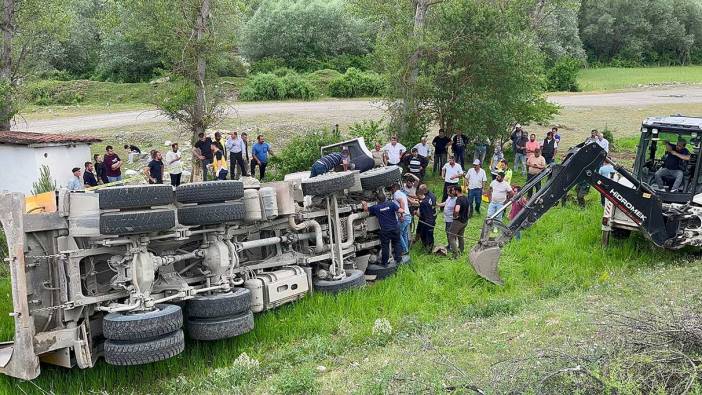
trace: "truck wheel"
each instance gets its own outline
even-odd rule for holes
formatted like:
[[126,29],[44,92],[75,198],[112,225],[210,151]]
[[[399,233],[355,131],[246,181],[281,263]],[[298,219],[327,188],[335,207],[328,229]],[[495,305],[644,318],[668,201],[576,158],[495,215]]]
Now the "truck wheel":
[[344,172],[334,173],[328,173],[307,179],[302,181],[301,185],[304,196],[324,196],[350,188],[354,185],[355,181],[354,174],[349,171]]
[[360,177],[362,188],[367,191],[375,190],[381,187],[387,187],[394,183],[401,181],[401,170],[398,166],[394,166],[383,167],[372,169],[366,172],[361,173]]
[[139,342],[131,341],[123,341],[107,339],[104,343],[104,356],[105,360],[108,364],[122,366],[138,365],[156,362],[170,358],[179,354],[184,350],[185,346],[184,333],[179,329],[174,332],[154,339]]
[[173,203],[174,199],[173,188],[169,185],[136,185],[132,186],[127,186],[113,187],[102,189],[96,191],[99,195],[99,205],[100,209],[125,209],[146,208],[154,206],[167,205]]
[[187,301],[187,316],[190,318],[210,318],[234,315],[250,310],[251,306],[251,291],[247,288],[235,288],[232,292],[197,296]]
[[211,341],[235,337],[251,331],[254,327],[254,318],[251,310],[240,314],[221,317],[205,318],[189,318],[186,324],[189,337],[196,340]]
[[225,180],[223,181],[210,181],[185,184],[178,186],[175,193],[176,201],[180,203],[213,203],[241,199],[244,194],[244,187],[243,182],[234,180]]
[[131,234],[148,233],[164,231],[175,227],[175,210],[171,209],[161,209],[157,210],[148,210],[136,211],[116,212],[101,214],[99,223],[100,229],[100,233],[104,235],[124,235]]
[[339,281],[321,280],[318,279],[313,281],[314,289],[316,291],[330,293],[334,294],[351,289],[361,287],[366,284],[364,276],[364,273],[359,270],[346,270],[347,276]]
[[369,264],[365,272],[366,275],[371,275],[376,276],[375,279],[380,280],[389,277],[394,274],[397,270],[397,266],[394,264],[388,264],[387,268],[386,266],[373,264]]
[[153,339],[176,331],[182,327],[183,323],[183,317],[181,308],[179,306],[170,304],[157,304],[153,310],[134,313],[110,313],[103,317],[103,335],[106,339],[122,341],[129,341]]
[[244,219],[245,215],[245,207],[243,202],[224,202],[222,203],[216,203],[182,207],[178,209],[178,221],[180,225],[192,226],[218,224],[240,220]]

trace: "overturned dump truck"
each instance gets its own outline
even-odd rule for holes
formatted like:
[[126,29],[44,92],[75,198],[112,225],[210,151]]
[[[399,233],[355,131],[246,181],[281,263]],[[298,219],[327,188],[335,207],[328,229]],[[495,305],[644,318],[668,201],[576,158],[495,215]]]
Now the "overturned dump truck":
[[[93,192],[57,191],[55,213],[27,213],[24,196],[17,193],[0,194],[0,219],[8,240],[15,338],[0,347],[0,373],[29,380],[40,375],[40,362],[69,367],[91,368],[101,356],[112,365],[133,365],[149,363],[173,357],[184,350],[186,337],[196,340],[211,341],[237,336],[254,329],[254,314],[297,300],[314,291],[334,293],[363,286],[367,279],[380,279],[393,273],[397,266],[377,266],[379,248],[378,221],[362,211],[361,201],[374,202],[389,184],[399,181],[401,172],[396,166],[363,171],[332,172],[309,179],[309,172],[288,175],[284,181],[260,184],[256,180],[203,182],[183,185],[175,189],[167,185],[143,185],[108,188]],[[361,157],[367,151],[362,138],[348,142]]]

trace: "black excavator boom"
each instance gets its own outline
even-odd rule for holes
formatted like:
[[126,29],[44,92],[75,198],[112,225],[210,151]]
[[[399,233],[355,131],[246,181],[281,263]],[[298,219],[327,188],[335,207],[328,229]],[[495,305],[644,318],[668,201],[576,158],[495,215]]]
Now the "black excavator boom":
[[[669,247],[677,235],[678,220],[664,215],[661,201],[651,187],[641,182],[628,171],[611,160],[604,149],[595,143],[582,143],[569,151],[562,165],[551,165],[523,188],[500,210],[490,217],[486,218],[478,244],[471,251],[469,259],[476,272],[482,277],[496,284],[503,284],[498,271],[498,264],[502,247],[508,243],[517,232],[529,227],[554,206],[576,185],[583,182],[588,182],[638,225],[642,234],[659,247]],[[502,222],[504,212],[515,202],[522,198],[532,188],[545,178],[547,180],[544,186],[533,194],[519,214],[508,225]],[[630,181],[635,187],[628,187],[599,174],[598,170],[606,162],[611,163],[617,172]]]

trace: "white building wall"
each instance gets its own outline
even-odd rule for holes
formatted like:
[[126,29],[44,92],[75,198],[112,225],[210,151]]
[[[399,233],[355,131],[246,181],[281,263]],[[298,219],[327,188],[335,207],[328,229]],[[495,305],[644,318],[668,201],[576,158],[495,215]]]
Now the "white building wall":
[[72,176],[71,169],[75,167],[84,168],[84,162],[91,160],[90,146],[86,144],[36,147],[0,144],[0,190],[29,194],[32,189],[32,184],[38,180],[40,167],[45,164],[49,167],[51,176],[55,180],[58,187],[65,187]]

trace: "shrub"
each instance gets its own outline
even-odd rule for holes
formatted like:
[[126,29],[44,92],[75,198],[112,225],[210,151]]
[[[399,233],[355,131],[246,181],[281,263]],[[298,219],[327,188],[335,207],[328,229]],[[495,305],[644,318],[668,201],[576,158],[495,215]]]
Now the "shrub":
[[315,371],[309,368],[304,368],[302,369],[291,369],[284,372],[273,381],[272,385],[274,393],[283,394],[314,394],[319,393],[319,385],[315,376]]
[[616,150],[618,144],[615,143],[614,130],[610,129],[606,126],[601,132],[604,138],[609,141],[609,146],[610,150]]
[[374,149],[374,143],[382,138],[385,133],[385,130],[382,125],[381,121],[368,120],[360,123],[354,123],[350,128],[350,135],[354,137],[364,137],[365,142],[369,149]]
[[317,98],[319,94],[316,88],[311,84],[312,83],[295,72],[291,72],[284,76],[282,80],[285,91],[285,98],[296,99],[311,100]]
[[254,75],[244,89],[242,90],[240,98],[245,101],[274,100],[284,99],[286,95],[285,87],[282,79],[271,73],[263,73]]
[[330,83],[343,75],[339,72],[331,69],[321,69],[323,70],[318,70],[306,75],[306,79],[316,88],[318,92],[324,93],[328,95]]
[[33,183],[32,192],[33,195],[38,195],[43,193],[52,191],[56,190],[56,183],[51,176],[49,167],[46,165],[42,165],[40,169],[40,173],[39,177],[37,181]]
[[561,57],[547,73],[547,81],[549,91],[566,91],[575,92],[579,91],[577,80],[578,74],[581,67],[581,62],[576,59],[568,57]]
[[26,85],[26,93],[29,102],[38,105],[71,105],[81,103],[85,98],[85,86],[75,81],[64,82],[62,81],[52,81],[34,81]]
[[342,76],[332,81],[329,86],[329,92],[332,97],[351,97],[378,96],[384,91],[384,82],[379,74],[372,72],[363,72],[355,68],[350,68]]
[[279,77],[283,77],[291,73],[295,73],[293,72],[295,71],[287,67],[280,67],[278,68],[274,69],[272,73]]
[[272,57],[266,57],[255,62],[251,65],[250,72],[252,74],[266,73],[270,73],[277,69],[281,68],[286,67],[286,63],[283,59]]
[[335,131],[318,131],[294,136],[276,156],[271,159],[271,163],[277,176],[306,170],[309,170],[312,165],[320,156],[321,147],[339,142],[341,138],[340,134]]

